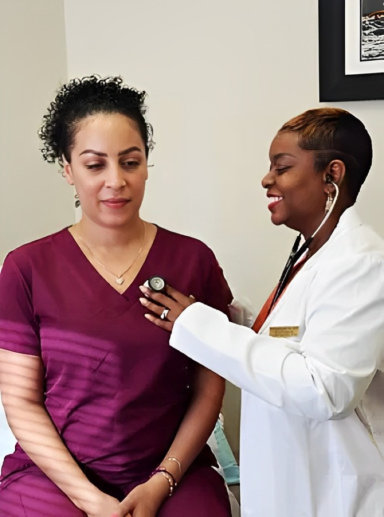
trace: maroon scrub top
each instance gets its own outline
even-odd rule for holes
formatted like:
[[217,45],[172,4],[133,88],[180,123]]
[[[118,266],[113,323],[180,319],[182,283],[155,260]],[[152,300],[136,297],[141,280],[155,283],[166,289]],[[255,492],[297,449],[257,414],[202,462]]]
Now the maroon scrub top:
[[[77,461],[109,483],[125,486],[143,481],[163,457],[173,440],[190,401],[195,363],[169,346],[169,333],[150,323],[144,316],[146,309],[139,303],[140,287],[151,275],[160,275],[181,292],[194,295],[196,299],[225,312],[233,297],[212,250],[198,240],[159,228],[154,242],[138,275],[124,293],[120,294],[104,280],[87,259],[67,229],[20,247],[7,256],[0,277],[0,348],[41,357],[45,368],[45,405],[64,442]],[[15,452],[5,458],[1,479],[5,481],[18,472],[32,467],[33,463],[18,444]],[[213,459],[206,449],[196,461],[211,464]]]

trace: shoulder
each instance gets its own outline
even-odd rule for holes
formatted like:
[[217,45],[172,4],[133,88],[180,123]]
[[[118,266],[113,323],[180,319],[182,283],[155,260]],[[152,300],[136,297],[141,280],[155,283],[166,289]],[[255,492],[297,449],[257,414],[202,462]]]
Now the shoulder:
[[368,225],[360,224],[346,228],[330,239],[328,247],[325,245],[323,250],[314,264],[313,273],[314,273],[311,294],[314,298],[324,296],[334,300],[341,295],[346,307],[352,304],[358,305],[363,299],[382,303],[384,299],[384,241]]
[[214,258],[214,254],[211,248],[204,243],[200,240],[194,237],[182,234],[160,227],[158,227],[159,236],[164,246],[171,246],[174,250],[176,249],[182,253],[189,254],[193,254],[201,256],[201,257]]
[[158,239],[156,249],[158,264],[167,264],[165,275],[170,284],[182,291],[193,292],[197,299],[220,310],[225,312],[232,299],[232,295],[222,269],[213,251],[199,239],[160,228],[158,228]]
[[20,246],[8,253],[5,259],[4,264],[3,271],[6,271],[9,264],[13,264],[21,271],[28,270],[36,261],[38,262],[48,260],[50,255],[52,254],[52,250],[61,242],[65,240],[66,234],[68,233],[66,227],[64,229],[49,235],[37,239]]
[[352,264],[357,265],[360,261],[363,263],[384,263],[384,241],[370,226],[363,223],[358,216],[355,210],[352,208],[346,211],[328,242],[324,245],[323,250],[320,250],[318,263],[323,267],[331,264],[339,264],[345,269],[349,268]]

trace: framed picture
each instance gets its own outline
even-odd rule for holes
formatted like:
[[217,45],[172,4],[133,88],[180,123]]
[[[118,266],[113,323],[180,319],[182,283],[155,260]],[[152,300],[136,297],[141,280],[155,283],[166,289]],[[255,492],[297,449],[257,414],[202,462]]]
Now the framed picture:
[[319,26],[319,83],[320,101],[342,101],[384,99],[384,0],[318,0]]

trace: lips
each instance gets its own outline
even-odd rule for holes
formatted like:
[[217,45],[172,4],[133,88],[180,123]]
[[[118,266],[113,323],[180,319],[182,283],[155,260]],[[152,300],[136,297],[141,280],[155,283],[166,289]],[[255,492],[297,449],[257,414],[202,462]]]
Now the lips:
[[284,198],[281,196],[270,196],[269,194],[268,199],[268,209],[271,210]]
[[102,200],[101,203],[110,208],[115,208],[113,209],[121,208],[125,206],[131,201],[129,199],[121,198],[108,198],[110,199]]

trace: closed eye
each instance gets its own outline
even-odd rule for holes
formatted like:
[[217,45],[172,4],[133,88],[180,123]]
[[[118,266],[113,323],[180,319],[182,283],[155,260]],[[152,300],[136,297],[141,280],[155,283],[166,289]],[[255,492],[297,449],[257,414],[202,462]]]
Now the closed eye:
[[275,170],[277,174],[282,174],[291,168],[289,167],[291,166],[278,166],[280,167],[276,167]]
[[86,169],[91,170],[96,170],[102,167],[104,165],[100,163],[90,163],[85,165]]
[[129,168],[130,169],[138,167],[140,164],[141,163],[137,160],[130,159],[122,162],[122,164],[125,168]]

